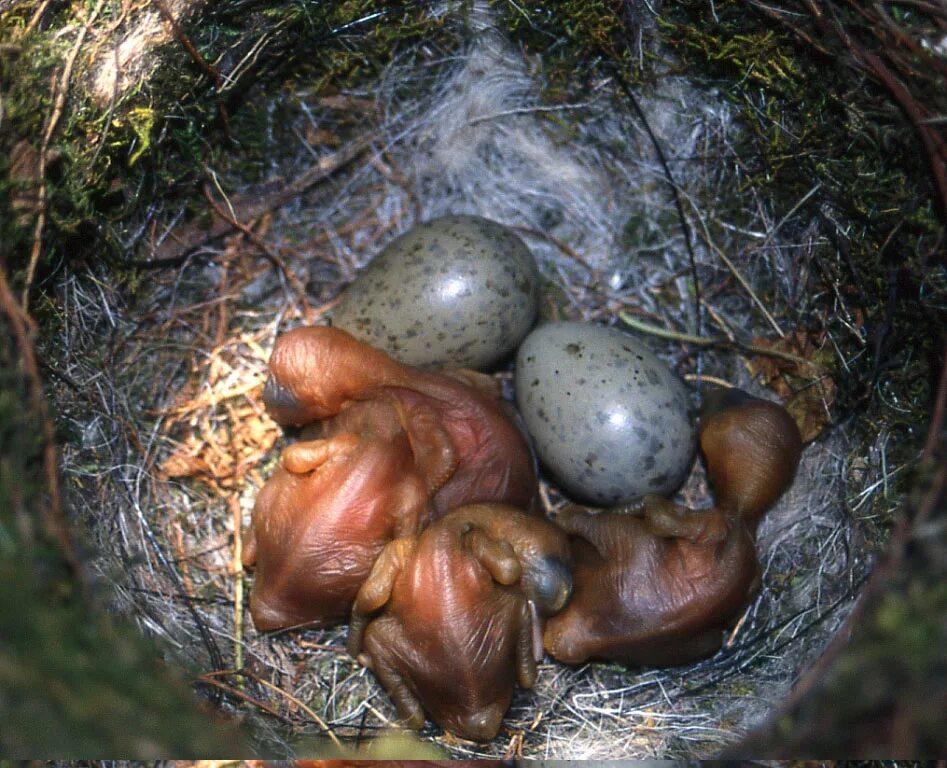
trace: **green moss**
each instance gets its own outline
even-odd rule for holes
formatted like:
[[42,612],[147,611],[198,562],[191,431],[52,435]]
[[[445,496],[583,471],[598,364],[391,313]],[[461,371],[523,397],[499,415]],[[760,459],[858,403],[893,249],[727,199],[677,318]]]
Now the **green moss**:
[[[819,43],[834,48],[832,57],[820,55],[761,14],[751,13],[741,0],[720,0],[713,4],[686,2],[666,6],[660,22],[661,35],[687,72],[731,103],[745,132],[734,147],[742,186],[771,201],[773,220],[777,220],[817,186],[819,190],[796,212],[800,220],[817,220],[828,237],[813,245],[815,262],[827,287],[822,301],[807,301],[808,316],[796,318],[800,322],[826,328],[841,345],[848,368],[836,363],[837,407],[843,419],[854,413],[868,435],[885,428],[891,435],[886,448],[889,469],[915,459],[932,398],[930,365],[941,342],[936,333],[917,335],[918,327],[946,327],[943,281],[932,281],[945,222],[938,220],[926,159],[914,130],[886,93],[850,68],[840,42],[822,39]],[[837,290],[856,319],[865,345],[855,343],[833,296]],[[895,493],[902,491],[910,473],[903,473],[892,482]],[[944,93],[930,92],[931,106],[944,103]],[[728,220],[741,224],[739,210],[728,212]],[[857,27],[858,16],[844,20]]]
[[543,55],[544,81],[543,96],[550,103],[566,102],[586,86],[590,78],[600,73],[602,62],[617,64],[634,83],[642,82],[653,75],[650,57],[642,64],[628,45],[629,28],[620,14],[619,4],[605,0],[558,0],[544,3],[528,4],[504,0],[491,0],[490,5],[498,14],[499,25],[530,54]]
[[[271,89],[295,81],[318,93],[334,93],[376,77],[399,50],[421,40],[434,47],[445,41],[442,19],[430,15],[427,4],[352,0],[340,3],[246,3],[235,0],[213,5],[183,28],[205,61],[216,62],[225,83],[231,70],[244,75],[220,93],[216,84],[176,40],[154,50],[155,75],[122,93],[114,104],[98,105],[84,93],[83,80],[93,59],[91,47],[78,58],[64,110],[51,145],[59,159],[47,177],[49,204],[39,281],[65,260],[108,260],[119,269],[125,241],[151,203],[169,197],[198,199],[198,181],[205,179],[208,166],[246,182],[258,181],[273,146],[261,114],[263,98]],[[10,152],[22,137],[32,137],[37,148],[53,103],[52,88],[75,41],[76,21],[68,8],[59,7],[47,29],[18,38],[24,15],[7,14],[0,21],[0,44],[6,44],[0,59],[5,131],[0,136],[0,204],[5,208],[0,233],[6,243],[23,246],[10,249],[13,272],[23,271],[31,247],[32,221],[21,227],[9,211],[15,184],[9,179]],[[256,53],[252,47],[263,38],[269,43]],[[97,23],[108,24],[107,14]],[[207,208],[202,200],[194,209]]]
[[[826,682],[826,695],[818,701],[846,701],[845,705],[821,721],[834,724],[831,732],[838,741],[860,731],[866,741],[887,739],[883,731],[871,736],[864,733],[876,719],[881,723],[902,722],[904,732],[898,736],[904,744],[915,744],[912,754],[933,754],[943,746],[943,690],[939,687],[947,672],[944,650],[947,645],[947,628],[943,619],[947,612],[947,584],[926,578],[909,568],[897,581],[897,588],[885,591],[870,621],[863,624],[850,649],[835,667]],[[904,700],[904,691],[922,697],[923,701]],[[813,714],[802,709],[801,715],[808,716]],[[789,727],[795,727],[795,722],[789,718]]]
[[741,155],[748,166],[747,184],[773,191],[790,201],[796,199],[817,183],[823,184],[829,200],[861,225],[872,241],[865,244],[877,251],[888,233],[884,226],[896,223],[918,238],[933,238],[941,226],[931,209],[929,190],[917,190],[916,179],[926,177],[926,168],[910,125],[861,79],[834,68],[761,17],[748,13],[743,2],[716,2],[712,13],[705,3],[678,3],[662,20],[661,29],[665,42],[680,58],[684,67],[737,106],[742,124],[751,133],[753,151]]

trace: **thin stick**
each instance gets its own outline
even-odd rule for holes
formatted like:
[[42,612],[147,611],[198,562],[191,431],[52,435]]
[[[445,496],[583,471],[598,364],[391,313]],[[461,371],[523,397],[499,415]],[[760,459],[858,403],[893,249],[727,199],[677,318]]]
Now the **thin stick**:
[[225,108],[221,95],[223,80],[220,72],[206,61],[184,30],[175,16],[164,0],[154,0],[161,14],[171,28],[172,33],[201,71],[205,73],[214,83],[218,111],[224,131],[229,139],[231,135],[229,116]]
[[724,644],[724,648],[728,649],[728,650],[732,648],[736,638],[753,608],[751,604],[744,612],[731,632],[729,636]]
[[731,341],[735,341],[735,336],[732,330],[721,315],[715,309],[710,303],[705,304],[707,310],[713,320],[723,332],[726,337]]
[[513,108],[490,114],[478,116],[468,121],[466,126],[470,126],[504,117],[538,113],[557,112],[573,110],[584,109],[595,104],[597,100],[591,100],[586,102],[571,104],[566,104],[546,106],[536,106]]
[[762,248],[767,246],[775,235],[794,214],[823,186],[821,181],[813,186],[780,220],[773,228],[766,233],[766,238],[759,247]]
[[702,240],[727,267],[744,289],[754,304],[758,307],[765,318],[781,338],[785,338],[785,334],[737,267],[712,239],[706,224],[693,201],[688,196],[688,201],[694,210],[702,232]]
[[624,323],[638,331],[669,340],[705,347],[711,347],[732,348],[747,354],[775,357],[781,359],[801,365],[808,365],[820,370],[824,369],[822,365],[793,354],[779,350],[747,344],[722,338],[713,338],[701,337],[672,331],[647,324],[636,319],[624,311],[620,311],[618,316]]
[[714,376],[693,373],[691,374],[685,374],[683,378],[689,382],[705,382],[729,389],[735,388],[735,385],[730,382]]
[[942,365],[939,380],[936,399],[922,456],[926,459],[933,459],[938,443],[943,439],[945,415],[947,411],[947,345],[945,345],[942,358]]
[[567,244],[547,233],[533,228],[522,226],[514,226],[513,229],[535,237],[543,239],[552,244],[567,256],[582,266],[591,274],[595,276],[596,272],[592,266],[573,248]]
[[548,489],[544,483],[540,483],[539,488],[539,497],[547,517],[553,512],[553,506],[549,494]]
[[[298,277],[288,269],[279,254],[275,251],[258,235],[247,225],[237,219],[230,200],[217,183],[217,187],[227,204],[228,210],[224,210],[213,196],[206,184],[203,190],[203,194],[213,208],[215,213],[224,220],[231,224],[233,228],[238,230],[245,235],[282,274],[292,285],[293,289],[304,296],[306,291]],[[215,183],[217,180],[214,174]]]
[[347,649],[343,646],[337,646],[304,640],[299,640],[298,642],[301,647],[313,649],[313,650],[326,651],[345,656],[349,656]]
[[291,694],[272,683],[246,670],[241,670],[240,674],[246,675],[260,684],[283,696],[298,706],[311,717],[330,739],[340,750],[344,750],[344,747],[326,723],[309,707],[297,698]]
[[373,714],[386,726],[392,726],[392,721],[383,714],[376,708],[366,701],[364,704],[365,708]]
[[[212,673],[208,673],[195,678],[199,682],[220,689],[254,705],[271,715],[289,724],[292,724],[292,720],[281,714],[274,708],[242,691],[213,678]],[[235,674],[231,672],[227,674]]]
[[396,167],[387,154],[384,158],[380,157],[376,157],[371,161],[371,165],[383,176],[390,181],[404,190],[411,203],[416,221],[421,221],[423,210],[421,202],[417,195],[416,191],[410,181],[400,169]]
[[239,499],[232,495],[229,499],[231,509],[234,531],[234,538],[232,564],[235,581],[234,588],[234,664],[237,669],[243,668],[243,643],[242,639],[243,623],[243,608],[244,574],[242,562],[242,516]]
[[[262,214],[280,207],[294,198],[316,183],[329,176],[351,162],[369,147],[378,137],[374,134],[370,134],[353,142],[334,153],[324,157],[292,181],[274,190],[274,183],[267,183],[256,189],[233,198],[232,205],[236,220],[250,221],[259,218]],[[231,232],[235,227],[231,221],[218,215],[213,217],[210,227],[206,228],[196,221],[181,227],[179,231],[172,231],[166,240],[159,245],[151,247],[151,259],[144,261],[132,261],[130,266],[149,268],[179,265],[184,262],[192,251],[210,240]]]
[[[611,69],[622,91],[645,128],[662,168],[667,184],[671,191],[675,206],[684,236],[694,290],[695,324],[695,333],[700,334],[702,330],[701,319],[701,292],[692,240],[692,231],[684,211],[681,192],[667,162],[663,149],[630,85],[619,68],[613,64]],[[604,50],[600,49],[604,61],[610,61],[611,57]]]
[[6,316],[19,350],[19,355],[27,383],[32,409],[41,421],[43,441],[43,465],[48,495],[47,503],[39,505],[42,521],[48,535],[57,542],[64,560],[83,588],[87,587],[86,573],[71,537],[63,508],[58,471],[59,466],[54,427],[43,391],[43,384],[38,368],[32,338],[35,331],[34,322],[27,312],[19,306],[7,279],[4,259],[0,254],[0,308]]
[[37,27],[52,1],[53,0],[45,0],[41,4],[39,8],[35,11],[27,25],[16,37],[22,37],[27,35]]
[[75,43],[66,61],[58,86],[55,90],[55,101],[42,140],[37,171],[37,177],[40,182],[38,201],[39,210],[35,227],[30,259],[27,269],[21,303],[24,309],[28,306],[30,290],[35,277],[35,272],[42,252],[42,239],[46,218],[46,210],[48,203],[48,191],[46,176],[50,144],[64,110],[73,69],[89,28],[94,22],[106,0],[100,0],[88,18],[83,22]]

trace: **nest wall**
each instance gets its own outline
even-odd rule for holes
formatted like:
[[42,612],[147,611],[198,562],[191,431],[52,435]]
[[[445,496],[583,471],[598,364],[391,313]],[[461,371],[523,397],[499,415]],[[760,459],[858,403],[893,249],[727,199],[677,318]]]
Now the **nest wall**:
[[[337,294],[386,243],[418,222],[448,213],[478,213],[516,228],[538,259],[544,279],[544,316],[620,325],[620,311],[666,331],[695,329],[694,269],[702,287],[702,329],[741,340],[786,338],[826,346],[834,329],[808,329],[820,306],[809,282],[827,239],[813,220],[739,182],[738,157],[744,133],[729,102],[680,75],[668,75],[638,97],[647,127],[605,75],[549,104],[543,59],[517,46],[498,27],[494,10],[476,5],[464,14],[439,9],[449,45],[406,47],[376,81],[329,96],[296,83],[268,97],[269,175],[292,179],[360,142],[365,148],[305,192],[222,239],[194,248],[176,265],[116,284],[105,273],[65,271],[57,283],[63,346],[48,350],[72,385],[59,388],[63,416],[76,436],[63,453],[67,487],[74,507],[94,532],[97,571],[114,587],[111,604],[164,641],[170,657],[194,670],[205,693],[250,722],[259,746],[270,753],[301,754],[389,729],[395,713],[374,678],[344,653],[344,627],[260,634],[243,607],[253,579],[239,567],[240,531],[285,439],[261,409],[268,351],[278,332],[303,323],[325,322]],[[886,435],[860,435],[847,425],[836,425],[807,447],[796,484],[764,521],[757,544],[764,569],[764,588],[717,656],[683,668],[635,670],[599,663],[571,669],[546,660],[534,691],[518,691],[501,736],[488,746],[458,742],[430,725],[422,736],[457,757],[513,754],[536,758],[707,757],[765,718],[843,620],[863,582],[875,549],[873,525],[893,471],[886,463]],[[755,356],[728,350],[695,351],[674,340],[651,336],[649,344],[698,389],[700,377],[714,376],[775,400],[773,379],[806,378],[818,394],[807,407],[830,412],[833,404],[827,377],[793,369],[771,371]],[[212,169],[209,199],[240,217],[246,186],[241,174]],[[149,247],[156,252],[176,239],[183,211],[165,210]],[[692,505],[709,503],[699,466],[680,495]],[[683,229],[664,165],[671,169],[685,215],[702,236]],[[546,506],[562,503],[554,487],[543,483]]]
[[[890,533],[894,513],[915,470],[932,383],[923,373],[937,343],[937,309],[947,274],[933,255],[943,243],[917,153],[863,78],[842,94],[790,53],[793,16],[780,36],[756,3],[713,3],[621,3],[618,14],[598,3],[561,4],[551,14],[507,2],[393,4],[377,14],[368,3],[340,4],[316,19],[295,4],[283,13],[242,4],[164,3],[192,38],[133,3],[110,9],[101,3],[56,31],[30,67],[0,48],[0,102],[20,130],[48,136],[28,152],[0,115],[0,143],[12,148],[0,199],[16,215],[0,222],[4,262],[32,297],[62,452],[63,489],[106,602],[160,641],[169,662],[184,669],[204,699],[244,723],[256,748],[272,756],[317,755],[390,731],[395,712],[375,679],[344,652],[345,627],[259,634],[245,609],[253,576],[240,567],[242,539],[255,498],[287,440],[261,407],[267,357],[277,334],[296,325],[328,322],[338,294],[387,243],[417,223],[448,213],[478,213],[515,228],[536,256],[543,278],[542,319],[577,318],[637,333],[698,392],[715,379],[788,404],[808,441],[795,484],[764,520],[757,541],[764,587],[716,656],[682,668],[632,670],[604,663],[569,668],[545,660],[534,691],[518,691],[500,737],[485,746],[458,741],[430,725],[408,748],[429,755],[545,758],[709,757],[767,718],[846,619]],[[140,57],[106,91],[70,95],[71,108],[57,115],[56,91],[70,82],[57,65],[78,51],[74,92],[127,54]],[[710,503],[702,469],[697,465],[678,497],[693,507]],[[207,90],[207,70],[196,64],[190,42],[215,53],[210,70],[231,73]],[[162,32],[139,51],[122,45],[141,31],[136,17]],[[555,486],[544,480],[541,495],[547,510],[564,503]],[[495,373],[510,395],[510,364]],[[65,139],[51,152],[57,119]],[[40,193],[30,193],[38,157]],[[19,71],[19,90],[1,81]]]

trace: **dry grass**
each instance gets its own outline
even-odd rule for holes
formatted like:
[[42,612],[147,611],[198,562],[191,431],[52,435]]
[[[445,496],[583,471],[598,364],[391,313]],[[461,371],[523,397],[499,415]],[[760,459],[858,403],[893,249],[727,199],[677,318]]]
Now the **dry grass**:
[[[259,634],[243,609],[253,579],[239,567],[241,531],[284,439],[259,402],[268,352],[278,332],[301,323],[323,322],[332,300],[384,244],[419,220],[459,212],[478,213],[519,228],[548,278],[546,314],[613,324],[620,311],[674,332],[691,331],[695,323],[687,248],[661,166],[638,120],[615,107],[609,82],[565,106],[549,109],[541,102],[539,62],[525,58],[494,32],[484,14],[480,32],[453,51],[406,50],[375,88],[326,101],[301,89],[288,97],[296,104],[292,130],[298,141],[277,164],[295,176],[332,150],[313,142],[348,135],[342,117],[358,109],[363,132],[381,137],[354,163],[219,244],[202,248],[178,267],[147,272],[143,284],[116,286],[88,274],[66,276],[59,285],[63,350],[57,352],[61,408],[78,437],[64,456],[68,493],[96,538],[98,571],[114,588],[114,604],[166,641],[170,654],[193,666],[208,697],[252,720],[260,747],[275,755],[311,752],[333,738],[362,738],[387,730],[394,711],[374,679],[344,653],[345,627]],[[599,663],[571,669],[547,662],[534,691],[518,693],[500,736],[488,746],[461,742],[430,726],[424,735],[455,757],[508,755],[540,758],[707,757],[765,716],[844,618],[867,572],[872,550],[861,531],[892,499],[886,482],[902,467],[887,465],[884,434],[865,456],[855,435],[838,426],[807,448],[796,485],[764,521],[758,547],[765,570],[763,590],[717,656],[684,668],[636,671]],[[672,76],[642,102],[675,175],[692,230],[708,335],[772,344],[799,331],[824,236],[817,225],[732,182],[738,132],[726,104]],[[760,384],[819,374],[765,368],[761,360],[654,339],[654,348],[683,374],[711,375],[775,398]],[[856,318],[839,295],[837,306],[856,340],[834,338],[837,326],[819,328],[806,342],[835,353],[864,344]],[[831,412],[830,382],[822,382],[807,409]],[[681,494],[692,503],[707,501],[699,469]],[[558,504],[557,491],[545,484],[543,497]],[[221,177],[217,192],[236,194]]]

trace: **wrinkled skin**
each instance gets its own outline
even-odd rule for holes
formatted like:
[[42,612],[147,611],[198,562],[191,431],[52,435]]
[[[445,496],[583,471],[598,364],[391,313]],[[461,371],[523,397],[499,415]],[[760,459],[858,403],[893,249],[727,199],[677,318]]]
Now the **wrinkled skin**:
[[400,717],[408,727],[422,728],[426,712],[443,728],[463,738],[486,742],[496,736],[517,684],[529,688],[535,681],[537,660],[542,654],[540,618],[560,611],[571,593],[571,557],[567,536],[547,520],[504,505],[470,505],[453,511],[414,537],[398,539],[386,547],[355,600],[348,642],[349,651],[364,665],[372,669],[394,702]]
[[280,425],[303,426],[335,417],[356,402],[382,399],[398,408],[414,452],[425,475],[437,514],[467,503],[498,502],[528,509],[537,490],[535,464],[528,442],[512,421],[510,410],[500,398],[496,383],[490,377],[470,371],[439,372],[416,369],[402,364],[341,330],[317,326],[293,329],[279,337],[270,360],[270,376],[263,394],[267,410]]
[[575,665],[591,658],[616,661],[631,665],[679,665],[711,654],[719,649],[725,633],[755,594],[761,576],[753,542],[759,518],[791,484],[802,451],[797,425],[781,407],[735,391],[707,398],[701,417],[700,444],[716,500],[715,508],[693,511],[652,495],[626,509],[595,514],[572,506],[557,516],[557,523],[571,535],[575,560],[573,599],[564,611],[547,622],[544,646],[558,660]]
[[659,497],[646,497],[639,517],[624,513],[604,512],[596,516],[575,508],[561,512],[556,521],[573,538],[575,592],[570,606],[546,625],[544,643],[551,656],[566,663],[575,664],[594,658],[639,665],[677,665],[713,652],[720,646],[724,631],[752,595],[758,572],[752,536],[738,521],[732,526],[718,509],[690,513],[668,526],[658,521],[672,504]]
[[358,590],[385,544],[398,536],[414,534],[428,517],[428,494],[423,476],[418,471],[405,433],[382,439],[370,433],[341,432],[326,439],[296,443],[283,452],[280,466],[258,494],[243,559],[246,565],[258,565],[249,606],[256,628],[266,630],[306,624],[322,625],[345,620]]
[[268,412],[282,425],[306,426],[306,440],[285,449],[279,468],[258,495],[243,560],[246,566],[257,565],[250,610],[256,627],[263,630],[302,625],[323,625],[346,619],[359,587],[385,544],[399,536],[409,536],[452,507],[474,501],[504,501],[526,507],[531,503],[537,485],[532,456],[526,440],[504,413],[496,385],[491,378],[463,370],[446,374],[413,370],[339,330],[316,326],[287,332],[278,340],[270,361],[271,374],[263,395]]

